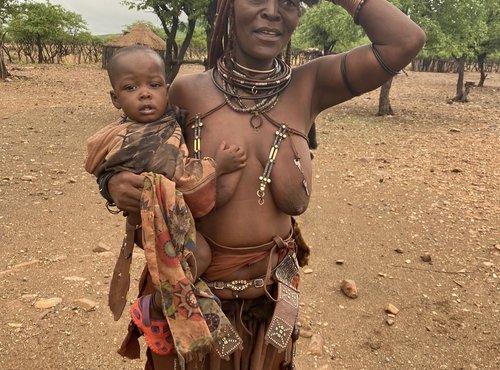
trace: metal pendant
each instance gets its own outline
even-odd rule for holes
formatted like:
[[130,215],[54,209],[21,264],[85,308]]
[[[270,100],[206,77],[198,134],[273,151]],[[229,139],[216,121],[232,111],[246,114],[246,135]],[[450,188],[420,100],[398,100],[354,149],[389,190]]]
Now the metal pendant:
[[254,112],[251,116],[250,120],[250,124],[255,131],[258,131],[260,127],[261,127],[263,123],[263,119],[261,115],[257,112]]

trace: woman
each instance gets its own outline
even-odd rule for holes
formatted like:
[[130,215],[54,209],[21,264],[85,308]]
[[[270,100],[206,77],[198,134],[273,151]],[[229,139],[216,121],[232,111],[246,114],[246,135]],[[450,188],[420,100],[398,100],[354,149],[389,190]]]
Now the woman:
[[[347,53],[322,57],[291,70],[287,63],[290,38],[299,21],[300,5],[297,0],[219,0],[217,20],[209,58],[210,70],[202,73],[179,76],[170,88],[170,101],[188,111],[188,123],[183,129],[191,154],[196,157],[213,156],[220,140],[234,143],[246,151],[247,163],[245,168],[224,176],[220,181],[222,187],[234,189],[229,196],[218,198],[215,210],[198,220],[197,228],[210,242],[213,253],[211,265],[203,277],[212,290],[222,301],[222,307],[243,342],[243,352],[233,348],[227,351],[231,361],[225,361],[214,353],[187,367],[209,369],[293,369],[294,343],[298,331],[293,328],[297,315],[295,305],[297,281],[295,259],[297,235],[293,233],[292,216],[302,214],[307,208],[312,188],[312,171],[307,134],[317,115],[324,110],[380,86],[411,61],[424,44],[424,32],[405,15],[385,0],[337,0],[333,2],[345,8],[364,29],[373,44],[354,49]],[[124,172],[109,178],[108,191],[118,207],[125,211],[138,211],[143,177]],[[175,361],[174,356],[155,356],[149,356],[148,367],[156,369],[170,369]],[[146,277],[140,295],[148,291]]]

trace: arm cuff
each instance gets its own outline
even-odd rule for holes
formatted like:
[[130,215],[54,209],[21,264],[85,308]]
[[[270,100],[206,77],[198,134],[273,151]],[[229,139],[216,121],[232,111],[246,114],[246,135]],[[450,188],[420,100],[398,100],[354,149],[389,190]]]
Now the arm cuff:
[[116,173],[113,172],[103,172],[97,179],[97,183],[99,188],[99,192],[102,197],[107,201],[109,205],[115,205],[113,200],[108,190],[108,182],[111,177]]

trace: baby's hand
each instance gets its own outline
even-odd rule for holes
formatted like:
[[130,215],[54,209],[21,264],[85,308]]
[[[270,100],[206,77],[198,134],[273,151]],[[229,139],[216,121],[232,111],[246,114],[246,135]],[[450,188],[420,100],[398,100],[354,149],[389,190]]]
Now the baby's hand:
[[216,151],[214,159],[215,159],[218,176],[236,171],[246,166],[246,154],[244,150],[240,147],[236,145],[232,144],[228,145],[224,140],[219,146]]

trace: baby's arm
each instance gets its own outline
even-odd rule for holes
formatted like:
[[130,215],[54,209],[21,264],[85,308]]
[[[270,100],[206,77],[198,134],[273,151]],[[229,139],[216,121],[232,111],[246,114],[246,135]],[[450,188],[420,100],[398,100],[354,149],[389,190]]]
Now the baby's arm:
[[237,146],[233,144],[228,145],[224,140],[217,149],[215,154],[214,159],[216,163],[216,171],[218,176],[231,173],[240,169],[246,166],[246,153],[242,148]]
[[216,165],[217,182],[216,187],[216,207],[221,207],[229,201],[234,194],[236,188],[240,180],[242,171],[238,171],[246,166],[246,153],[242,148],[232,144],[228,145],[224,140],[219,146],[216,151],[214,158]]

